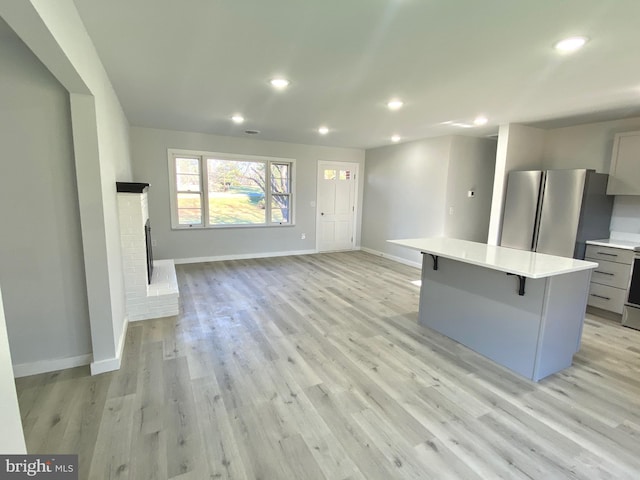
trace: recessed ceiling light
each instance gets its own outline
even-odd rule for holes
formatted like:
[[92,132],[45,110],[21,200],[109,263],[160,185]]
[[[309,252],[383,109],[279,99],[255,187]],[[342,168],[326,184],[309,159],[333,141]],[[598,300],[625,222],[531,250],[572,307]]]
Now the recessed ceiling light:
[[395,143],[399,142],[401,139],[400,135],[399,135],[396,134],[391,136],[391,141]]
[[270,80],[270,83],[274,88],[279,89],[283,89],[289,86],[290,85],[290,81],[286,79],[281,77],[277,77]]
[[561,52],[572,52],[577,50],[584,46],[588,40],[588,37],[579,36],[564,39],[556,43],[554,46],[555,49]]
[[239,124],[240,124],[244,122],[244,118],[243,116],[239,114],[236,114],[231,117],[231,118],[234,123]]
[[479,116],[475,118],[473,123],[477,126],[481,126],[486,124],[488,121],[489,120],[485,117],[483,116]]
[[403,105],[403,103],[401,100],[397,99],[391,99],[387,104],[388,108],[392,110],[396,110],[400,109]]
[[318,132],[322,135],[325,135],[329,133],[329,128],[325,126],[322,126],[318,128]]

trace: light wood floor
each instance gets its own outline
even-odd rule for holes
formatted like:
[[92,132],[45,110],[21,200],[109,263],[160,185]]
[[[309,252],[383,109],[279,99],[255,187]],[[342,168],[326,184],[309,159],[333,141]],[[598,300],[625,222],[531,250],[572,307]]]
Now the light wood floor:
[[572,367],[535,385],[442,336],[417,325],[418,270],[361,252],[356,252],[178,266],[182,308],[181,316],[130,324],[121,371],[90,377],[86,367],[16,380],[29,453],[79,453],[81,479],[306,479],[350,480],[361,479],[635,479],[640,478],[640,332],[588,315],[581,349]]

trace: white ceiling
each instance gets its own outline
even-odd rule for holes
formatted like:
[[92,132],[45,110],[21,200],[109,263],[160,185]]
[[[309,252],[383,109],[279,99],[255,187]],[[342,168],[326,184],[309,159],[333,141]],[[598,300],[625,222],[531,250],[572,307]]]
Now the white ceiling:
[[[298,143],[367,148],[391,143],[390,136],[396,132],[406,140],[449,134],[486,135],[497,133],[497,125],[513,122],[554,126],[640,114],[640,0],[144,0],[74,0],[132,126],[243,136],[246,129],[261,130],[259,138]],[[574,55],[560,55],[551,47],[557,40],[574,35],[588,35],[590,42]],[[448,121],[471,123],[479,113],[489,117],[488,126],[465,129],[441,124]],[[284,92],[273,91],[267,81],[278,74],[287,77],[293,84]],[[385,103],[394,96],[403,99],[406,105],[399,111],[389,111]],[[239,111],[247,120],[242,126],[233,125],[229,117]],[[316,133],[319,125],[327,125],[332,131],[323,138]]]

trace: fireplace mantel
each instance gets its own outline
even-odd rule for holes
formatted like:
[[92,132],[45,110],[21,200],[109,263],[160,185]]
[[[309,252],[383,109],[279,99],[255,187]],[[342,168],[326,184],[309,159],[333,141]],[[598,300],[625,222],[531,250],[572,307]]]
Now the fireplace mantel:
[[116,188],[118,193],[133,193],[142,194],[149,187],[149,183],[125,182],[116,182]]

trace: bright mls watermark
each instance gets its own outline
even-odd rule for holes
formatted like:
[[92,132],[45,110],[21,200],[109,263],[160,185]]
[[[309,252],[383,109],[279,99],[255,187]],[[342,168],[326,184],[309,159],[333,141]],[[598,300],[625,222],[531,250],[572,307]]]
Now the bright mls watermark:
[[57,480],[78,480],[78,455],[0,455],[0,480],[38,479]]

